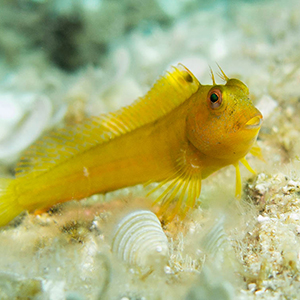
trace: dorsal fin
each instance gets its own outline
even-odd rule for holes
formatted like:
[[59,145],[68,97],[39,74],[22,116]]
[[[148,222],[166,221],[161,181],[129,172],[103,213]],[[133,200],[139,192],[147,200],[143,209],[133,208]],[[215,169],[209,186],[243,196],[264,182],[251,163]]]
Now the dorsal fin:
[[21,159],[16,168],[17,177],[31,173],[32,175],[46,171],[80,153],[100,144],[154,121],[164,116],[182,103],[198,90],[200,83],[188,69],[180,64],[176,67],[172,67],[172,70],[159,78],[150,91],[143,97],[138,99],[131,105],[109,114],[97,117],[92,117],[88,119],[81,124],[63,129],[57,130],[42,138],[30,147]]

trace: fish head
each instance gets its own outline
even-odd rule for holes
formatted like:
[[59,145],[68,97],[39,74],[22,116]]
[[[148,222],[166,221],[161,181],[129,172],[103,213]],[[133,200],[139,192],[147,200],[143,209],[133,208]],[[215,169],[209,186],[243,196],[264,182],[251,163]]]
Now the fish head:
[[199,90],[199,92],[195,94],[193,104],[187,116],[187,136],[189,141],[202,153],[208,156],[228,161],[228,163],[233,163],[243,157],[249,152],[255,141],[260,130],[263,118],[261,113],[253,104],[249,96],[249,91],[247,86],[239,80],[226,78],[226,84],[222,85],[202,86]]

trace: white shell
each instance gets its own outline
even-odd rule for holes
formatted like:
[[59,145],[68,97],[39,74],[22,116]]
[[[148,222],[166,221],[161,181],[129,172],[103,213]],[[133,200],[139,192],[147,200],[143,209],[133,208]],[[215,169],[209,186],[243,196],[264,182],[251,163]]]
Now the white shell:
[[228,242],[228,238],[225,232],[224,227],[224,222],[225,218],[223,217],[218,220],[217,221],[201,240],[201,244],[205,252],[213,256],[216,256],[218,252],[222,249],[226,247],[226,245]]
[[165,258],[168,254],[168,241],[166,236],[161,227],[160,221],[158,219],[155,214],[150,211],[144,210],[138,210],[126,215],[119,223],[115,231],[112,243],[112,252],[125,261],[130,264],[138,265],[142,267],[148,267],[156,264],[157,259]]
[[[49,123],[53,109],[51,101],[45,96],[41,96],[33,94],[24,95],[16,100],[16,95],[7,93],[6,98],[1,100],[0,103],[1,108],[5,107],[0,115],[0,127],[10,133],[5,136],[3,136],[0,129],[0,159],[3,164],[11,163],[19,154],[22,151],[34,142],[42,133]],[[26,106],[30,106],[30,112],[27,112],[21,105]],[[11,122],[10,125],[3,115],[7,115]],[[7,102],[11,102],[9,106]]]

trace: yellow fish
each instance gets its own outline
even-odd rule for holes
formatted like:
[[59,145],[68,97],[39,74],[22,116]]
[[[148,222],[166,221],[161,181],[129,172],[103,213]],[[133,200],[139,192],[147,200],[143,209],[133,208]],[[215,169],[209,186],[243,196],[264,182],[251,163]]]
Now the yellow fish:
[[[229,79],[220,68],[225,85],[217,85],[212,72],[213,85],[202,85],[187,68],[180,64],[158,80],[147,94],[129,106],[103,116],[89,118],[82,124],[56,131],[32,145],[16,167],[16,179],[0,179],[0,226],[5,225],[24,210],[32,211],[50,207],[57,203],[75,199],[79,200],[97,193],[104,193],[125,187],[148,182],[160,182],[155,191],[169,182],[167,187],[156,202],[163,201],[160,210],[170,220],[178,213],[185,216],[189,208],[193,207],[200,194],[202,180],[219,169],[228,165],[234,165],[236,169],[236,195],[241,195],[241,182],[239,168],[239,161],[252,171],[245,158],[249,151],[260,157],[260,149],[254,145],[262,122],[262,115],[252,104],[247,86],[237,79]],[[172,210],[168,208],[175,199]]]

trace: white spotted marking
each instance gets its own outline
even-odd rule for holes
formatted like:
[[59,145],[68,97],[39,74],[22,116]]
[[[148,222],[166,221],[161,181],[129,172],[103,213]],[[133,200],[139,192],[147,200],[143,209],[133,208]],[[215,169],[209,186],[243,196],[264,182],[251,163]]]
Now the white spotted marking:
[[89,177],[90,174],[89,173],[88,169],[85,167],[83,167],[83,173],[85,177]]

